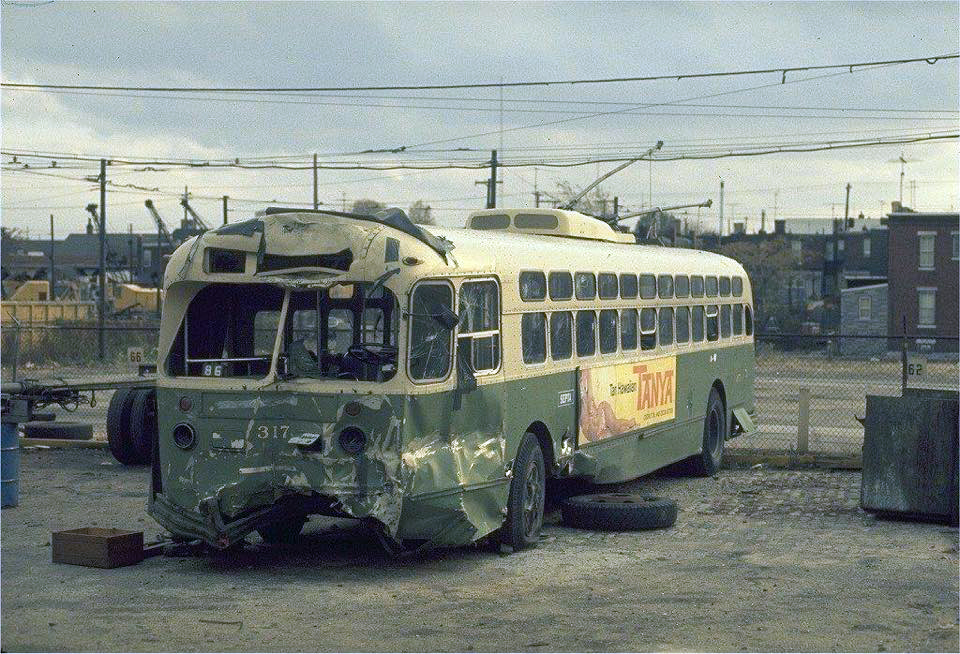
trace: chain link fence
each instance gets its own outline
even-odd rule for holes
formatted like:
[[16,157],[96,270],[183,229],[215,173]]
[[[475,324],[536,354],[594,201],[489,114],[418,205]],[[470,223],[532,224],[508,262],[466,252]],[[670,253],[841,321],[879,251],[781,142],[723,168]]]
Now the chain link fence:
[[[756,334],[756,432],[736,438],[727,444],[731,451],[779,454],[816,454],[846,456],[859,454],[863,440],[863,428],[858,419],[865,416],[866,394],[901,395],[905,377],[908,387],[958,389],[958,368],[957,339],[938,339],[934,345],[923,339],[879,336],[827,336]],[[59,378],[69,381],[93,381],[137,375],[137,364],[129,361],[128,348],[141,348],[146,363],[156,362],[157,325],[145,323],[107,325],[105,333],[105,359],[99,359],[97,325],[6,327],[2,329],[3,381],[12,380],[15,365],[18,380]],[[94,405],[81,404],[72,412],[55,406],[45,410],[54,412],[58,421],[90,422],[93,426],[94,438],[104,439],[106,411],[113,390],[94,394]],[[952,350],[947,352],[928,351],[931,345]],[[905,376],[904,359],[910,374]]]
[[863,427],[857,419],[865,416],[866,394],[900,396],[904,387],[957,390],[960,371],[958,367],[957,338],[938,338],[933,344],[928,339],[879,336],[828,336],[756,334],[756,386],[757,432],[729,441],[728,446],[732,451],[749,450],[769,453],[808,454],[851,456],[859,454],[863,443]]
[[[104,358],[99,357],[99,334],[97,325],[80,323],[36,325],[4,325],[0,333],[0,351],[2,355],[2,380],[56,380],[88,383],[138,376],[138,362],[130,362],[129,351],[133,347],[141,352],[143,362],[152,363],[156,360],[158,329],[156,323],[138,322],[108,322],[104,328]],[[40,413],[53,414],[57,422],[75,422],[92,424],[94,440],[106,440],[105,428],[107,407],[115,390],[80,393],[81,404],[52,405],[39,409]]]

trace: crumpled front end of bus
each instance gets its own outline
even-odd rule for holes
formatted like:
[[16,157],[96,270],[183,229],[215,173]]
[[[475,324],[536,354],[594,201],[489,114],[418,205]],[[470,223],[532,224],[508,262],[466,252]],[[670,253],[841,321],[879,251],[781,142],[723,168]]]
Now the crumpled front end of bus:
[[[436,545],[464,545],[490,534],[502,525],[509,487],[507,444],[498,428],[492,432],[482,428],[455,434],[439,425],[433,402],[388,395],[311,395],[286,392],[230,393],[160,388],[158,392],[159,438],[149,513],[179,539],[200,539],[217,548],[229,547],[257,528],[314,514],[367,519],[389,539],[427,541]],[[175,435],[183,424],[192,427],[196,441],[187,449],[178,444]],[[474,421],[475,426],[498,418],[489,414]]]
[[[274,523],[314,514],[375,519],[387,534],[395,535],[400,520],[404,485],[401,475],[402,404],[389,396],[317,396],[286,392],[236,393],[184,391],[177,389],[157,389],[159,424],[158,453],[149,510],[156,520],[179,538],[200,539],[221,548],[230,546],[254,530]],[[193,443],[184,436],[186,424],[192,430]]]

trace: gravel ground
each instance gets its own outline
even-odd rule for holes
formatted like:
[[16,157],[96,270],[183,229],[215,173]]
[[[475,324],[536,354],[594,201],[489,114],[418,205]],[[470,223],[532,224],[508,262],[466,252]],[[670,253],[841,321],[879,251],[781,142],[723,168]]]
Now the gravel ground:
[[148,541],[161,530],[145,513],[146,469],[119,467],[105,450],[25,450],[20,507],[2,510],[2,650],[7,651],[632,651],[663,650],[754,651],[959,651],[957,530],[941,525],[877,520],[858,509],[860,473],[850,471],[731,469],[710,480],[658,475],[618,487],[675,497],[682,508],[675,528],[631,533],[600,533],[563,528],[553,510],[538,548],[504,556],[476,547],[439,550],[401,561],[384,556],[371,536],[346,521],[312,520],[298,545],[268,547],[256,541],[237,553],[178,558],[154,557],[132,567],[104,570],[51,563],[50,533],[89,525],[143,530]]

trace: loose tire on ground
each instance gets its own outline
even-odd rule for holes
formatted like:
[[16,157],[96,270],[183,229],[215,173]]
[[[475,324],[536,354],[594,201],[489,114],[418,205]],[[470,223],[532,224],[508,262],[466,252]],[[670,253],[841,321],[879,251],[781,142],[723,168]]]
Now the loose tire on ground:
[[623,493],[608,493],[604,494],[582,495],[569,498],[562,504],[562,518],[565,525],[583,529],[621,531],[665,528],[673,526],[677,518],[678,508],[676,502],[667,498]]
[[88,440],[92,438],[93,432],[92,425],[88,423],[62,422],[33,421],[21,424],[25,438],[51,439]]
[[708,400],[703,430],[703,437],[700,454],[696,455],[689,460],[691,472],[697,476],[713,476],[718,472],[721,465],[725,439],[727,435],[726,414],[723,402],[717,389],[712,387]]
[[140,464],[150,463],[153,444],[157,437],[158,430],[155,403],[155,392],[151,390],[137,390],[133,397],[130,415],[130,437],[134,459],[133,463]]
[[257,531],[264,542],[270,544],[289,544],[294,542],[298,539],[303,528],[306,522],[306,518],[301,518],[274,524],[259,528]]
[[532,547],[538,542],[543,522],[545,495],[545,467],[542,450],[535,435],[528,432],[523,437],[512,469],[513,475],[511,482],[507,506],[507,517],[499,533],[500,541],[509,546],[515,551]]
[[125,465],[131,465],[136,463],[136,455],[130,431],[130,417],[135,388],[120,388],[113,395],[108,406],[106,421],[106,429],[108,444],[111,452],[115,459]]

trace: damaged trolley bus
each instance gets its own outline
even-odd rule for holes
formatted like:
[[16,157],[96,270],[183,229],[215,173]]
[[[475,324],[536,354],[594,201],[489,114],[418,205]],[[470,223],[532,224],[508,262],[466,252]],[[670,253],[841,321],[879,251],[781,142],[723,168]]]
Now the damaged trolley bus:
[[178,248],[167,265],[156,388],[159,436],[154,448],[149,512],[177,538],[228,548],[255,530],[268,542],[295,537],[310,514],[366,519],[390,543],[465,544],[493,534],[517,550],[535,543],[542,525],[546,477],[579,476],[603,483],[628,480],[686,458],[701,475],[717,471],[726,438],[752,428],[754,362],[751,290],[744,268],[726,257],[692,250],[636,245],[633,237],[588,216],[565,210],[486,210],[471,214],[465,229],[420,228],[397,209],[371,216],[293,209],[269,209],[252,220],[211,230]]

